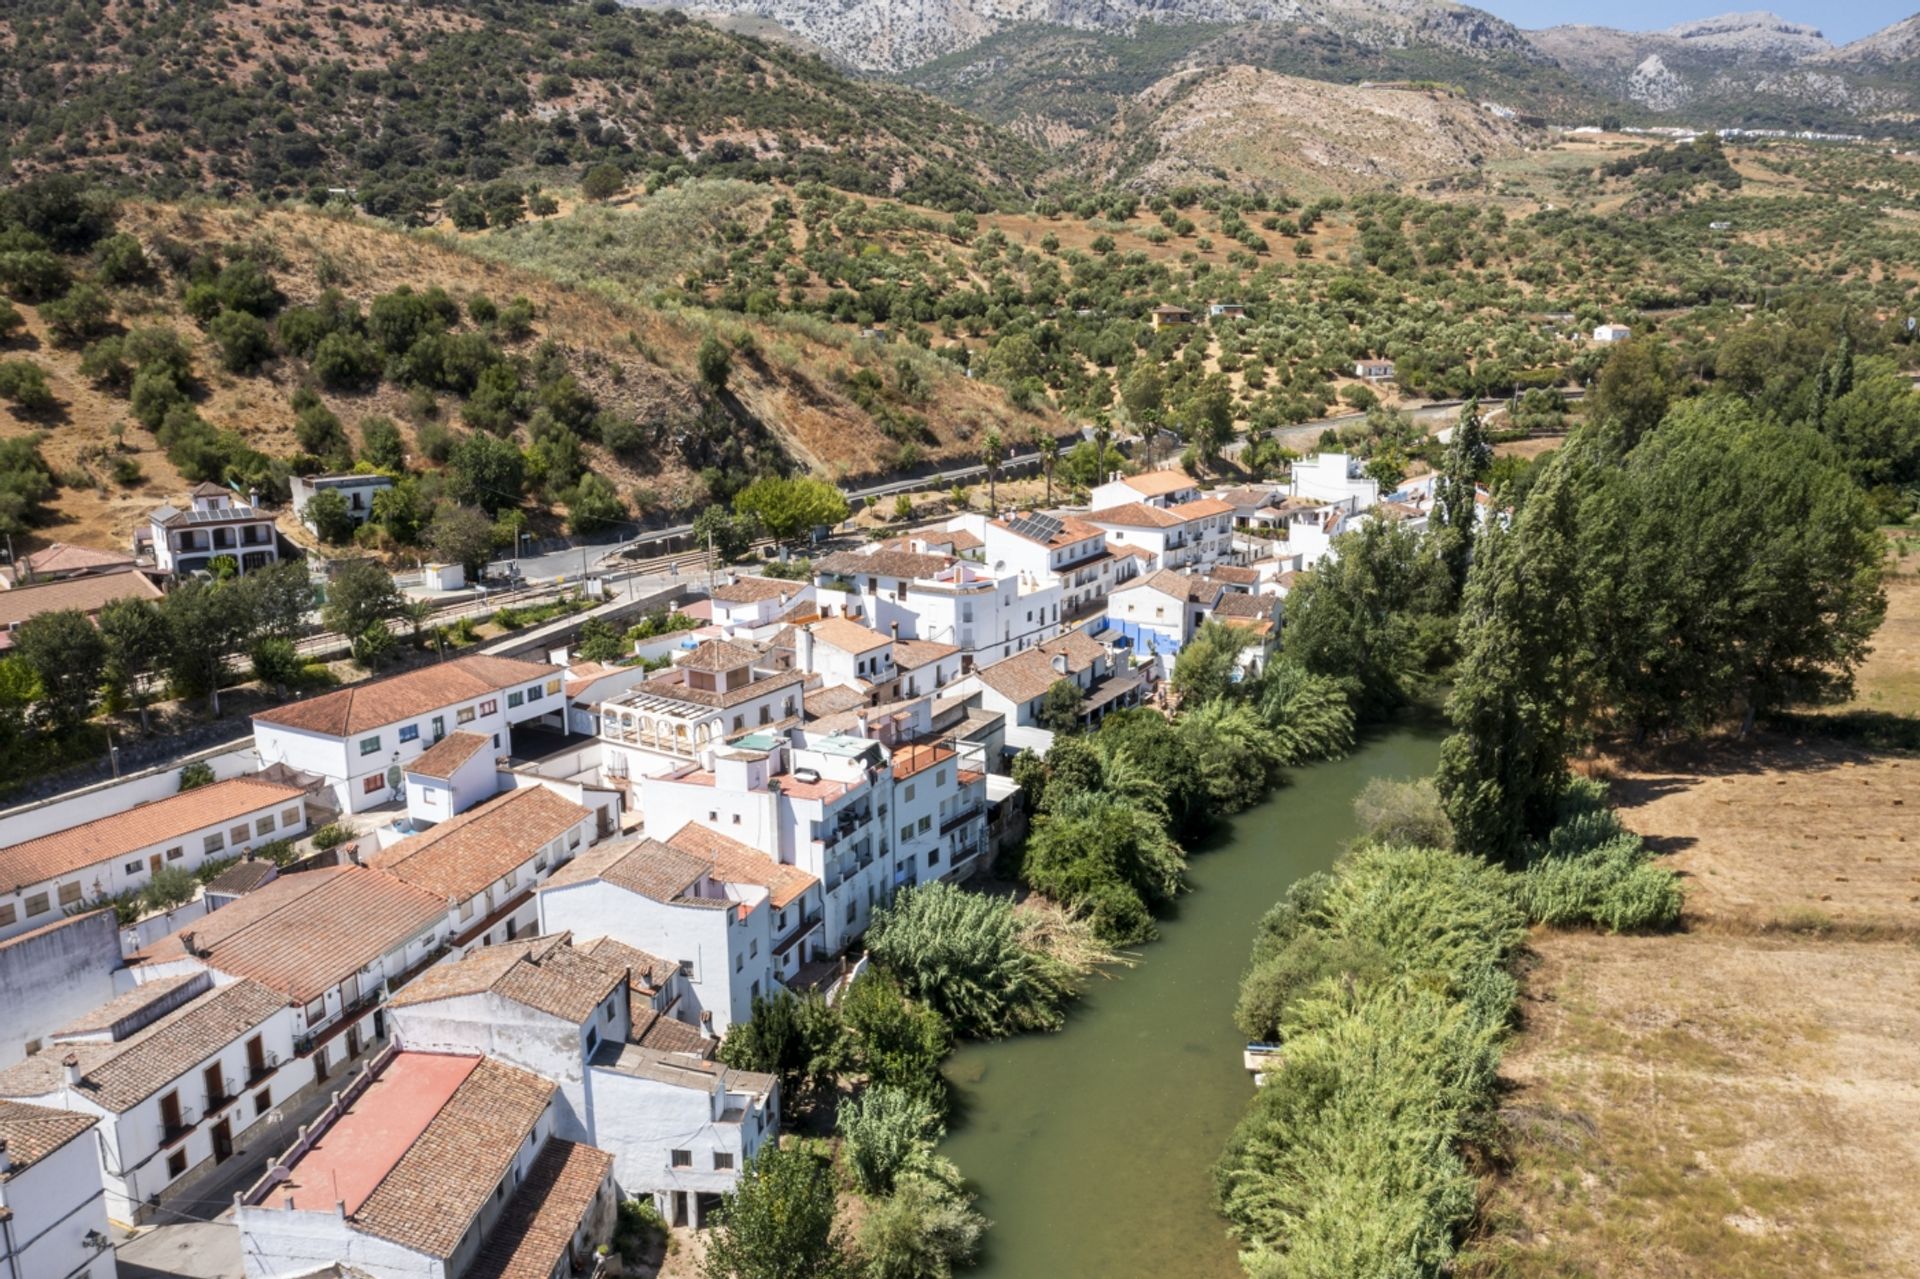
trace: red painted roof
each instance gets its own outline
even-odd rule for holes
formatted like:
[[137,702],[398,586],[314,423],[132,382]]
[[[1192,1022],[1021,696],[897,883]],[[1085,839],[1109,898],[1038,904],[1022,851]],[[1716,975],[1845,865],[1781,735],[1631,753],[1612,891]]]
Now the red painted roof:
[[342,1201],[348,1214],[356,1213],[384,1178],[412,1146],[481,1061],[481,1057],[409,1052],[398,1053],[372,1084],[294,1165],[291,1178],[275,1189],[274,1202],[290,1192],[295,1209],[331,1212]]

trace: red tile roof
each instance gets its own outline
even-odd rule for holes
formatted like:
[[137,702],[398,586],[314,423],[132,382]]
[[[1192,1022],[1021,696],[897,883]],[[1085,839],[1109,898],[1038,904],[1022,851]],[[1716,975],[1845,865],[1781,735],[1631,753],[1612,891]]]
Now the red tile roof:
[[1162,508],[1135,502],[1091,512],[1087,518],[1097,524],[1115,524],[1127,527],[1167,528],[1176,526],[1184,522],[1181,518]]
[[574,1236],[590,1214],[603,1188],[609,1184],[614,1158],[589,1145],[553,1138],[543,1148],[462,1279],[549,1279],[573,1245]]
[[212,827],[223,827],[256,812],[273,810],[303,798],[303,790],[244,776],[200,787],[0,849],[0,893],[11,892]]
[[88,573],[62,580],[24,585],[0,592],[0,649],[12,647],[12,638],[8,628],[44,613],[76,609],[91,616],[111,602],[127,598],[157,600],[164,594],[145,574],[133,569]]
[[1219,499],[1205,497],[1178,504],[1169,509],[1184,520],[1190,520],[1231,513],[1237,509],[1233,504]]
[[1163,497],[1195,486],[1195,481],[1182,470],[1160,470],[1121,478],[1121,482],[1135,491],[1149,497]]
[[404,882],[432,892],[443,901],[450,897],[465,901],[535,856],[541,848],[591,816],[591,811],[562,797],[541,784],[504,793],[420,834],[405,839],[373,855],[368,864]]
[[0,1140],[4,1140],[11,1167],[9,1171],[0,1173],[1,1185],[91,1129],[98,1120],[93,1116],[18,1102],[0,1100]]
[[836,617],[814,622],[806,628],[820,642],[847,653],[858,655],[884,647],[891,642],[887,636],[851,620]]
[[814,876],[794,866],[779,862],[753,847],[694,823],[688,823],[666,840],[670,848],[707,860],[711,877],[722,882],[755,884],[768,889],[770,903],[776,909],[784,908],[819,882]]
[[447,780],[476,753],[491,746],[490,736],[457,730],[437,742],[405,766],[405,771],[438,780]]
[[563,674],[557,667],[492,656],[474,655],[355,685],[256,714],[254,721],[339,737],[350,736],[497,693],[510,687],[540,683]]
[[54,543],[22,558],[16,567],[7,574],[7,580],[24,586],[37,579],[62,577],[114,568],[133,568],[134,557],[118,551],[105,551],[58,542]]
[[454,962],[437,964],[407,984],[388,1002],[390,1007],[399,1008],[444,999],[490,993],[576,1024],[591,1021],[603,1002],[628,979],[625,967],[572,946],[569,935],[557,934],[481,948]]
[[291,1002],[304,1004],[429,930],[447,912],[445,897],[370,868],[349,865],[324,868],[284,876],[128,956],[130,964],[177,962],[188,957],[185,940],[191,934],[195,955],[209,968],[235,977],[250,978],[284,994]]

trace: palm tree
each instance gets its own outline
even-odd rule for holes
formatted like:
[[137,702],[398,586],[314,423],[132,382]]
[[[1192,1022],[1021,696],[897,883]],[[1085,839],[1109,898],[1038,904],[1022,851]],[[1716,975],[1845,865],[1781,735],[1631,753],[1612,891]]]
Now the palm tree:
[[1045,480],[1046,504],[1050,507],[1052,503],[1052,486],[1054,473],[1060,454],[1060,444],[1058,438],[1049,433],[1042,436],[1040,450]]
[[997,478],[1004,450],[1002,437],[997,429],[990,429],[983,439],[981,456],[989,482],[989,519],[997,513]]
[[1111,446],[1112,428],[1110,418],[1105,414],[1101,414],[1095,420],[1096,465],[1095,486],[1106,482],[1108,477],[1106,473],[1108,453]]

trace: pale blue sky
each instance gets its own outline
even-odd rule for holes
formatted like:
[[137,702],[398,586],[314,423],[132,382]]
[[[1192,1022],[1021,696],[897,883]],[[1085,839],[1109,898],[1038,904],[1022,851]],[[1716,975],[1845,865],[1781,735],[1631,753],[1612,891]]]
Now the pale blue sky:
[[1591,0],[1464,0],[1528,29],[1571,23],[1583,23],[1632,30],[1659,29],[1684,21],[1731,11],[1769,10],[1788,19],[1818,27],[1834,43],[1846,43],[1904,19],[1920,9],[1920,0],[1780,0],[1733,0],[1677,5],[1670,0],[1617,0],[1604,4]]

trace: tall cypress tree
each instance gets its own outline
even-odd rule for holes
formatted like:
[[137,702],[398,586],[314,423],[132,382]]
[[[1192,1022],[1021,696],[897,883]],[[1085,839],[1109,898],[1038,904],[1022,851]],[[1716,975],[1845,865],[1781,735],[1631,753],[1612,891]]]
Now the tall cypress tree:
[[1456,599],[1464,589],[1472,552],[1477,516],[1476,488],[1491,466],[1492,454],[1479,413],[1478,399],[1470,399],[1463,405],[1435,484],[1431,526],[1439,536],[1441,555],[1451,576]]
[[1522,860],[1528,840],[1546,831],[1565,786],[1582,643],[1575,466],[1563,454],[1552,459],[1511,531],[1492,524],[1484,531],[1469,580],[1460,623],[1467,648],[1447,709],[1455,730],[1444,745],[1437,781],[1455,831],[1456,847],[1500,862]]

